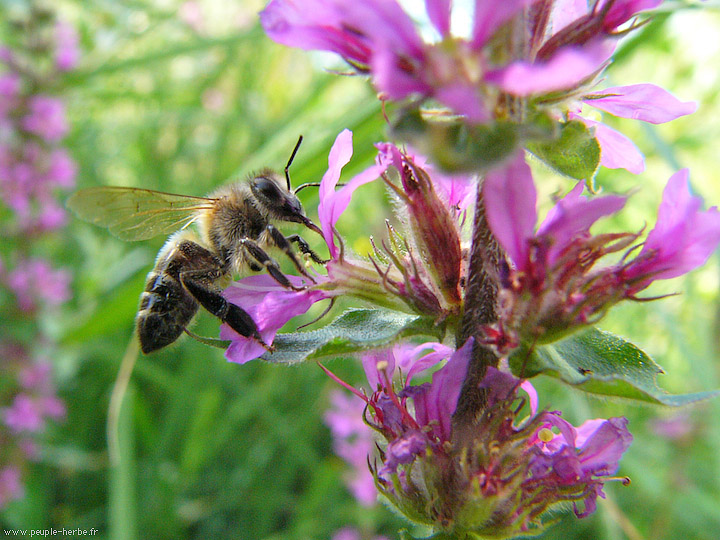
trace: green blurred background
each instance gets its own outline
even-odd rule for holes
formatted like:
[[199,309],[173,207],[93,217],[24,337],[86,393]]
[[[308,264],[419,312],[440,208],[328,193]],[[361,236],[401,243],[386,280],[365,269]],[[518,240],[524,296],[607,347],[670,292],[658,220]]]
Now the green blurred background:
[[[394,539],[404,522],[384,506],[358,506],[343,484],[346,464],[332,453],[330,434],[322,419],[333,384],[315,364],[287,367],[254,362],[242,366],[226,363],[221,352],[186,338],[157,354],[137,359],[112,436],[117,438],[118,459],[110,459],[106,434],[111,393],[130,342],[139,293],[163,238],[136,244],[119,242],[104,231],[71,219],[67,228],[34,248],[72,272],[73,298],[56,310],[44,312],[35,323],[58,342],[53,360],[59,392],[67,407],[67,418],[47,429],[40,458],[25,471],[26,496],[0,512],[1,527],[99,529],[102,539],[328,539],[343,526],[357,527],[367,540],[380,533]],[[284,48],[266,38],[256,22],[262,1],[81,1],[47,3],[80,32],[83,53],[78,67],[58,81],[54,91],[65,99],[72,131],[64,142],[78,165],[77,186],[123,185],[202,195],[228,180],[265,166],[282,169],[299,134],[306,138],[290,171],[295,184],[319,180],[327,167],[327,151],[338,132],[349,127],[355,134],[355,155],[347,177],[371,163],[375,142],[385,139],[383,115],[366,80],[326,73],[327,57]],[[594,399],[554,381],[537,380],[542,405],[559,409],[574,423],[600,416],[627,415],[635,441],[621,463],[620,473],[633,479],[628,488],[613,482],[594,516],[579,521],[569,511],[557,512],[558,523],[542,539],[665,540],[720,538],[720,402],[716,400],[678,411]],[[597,185],[611,191],[634,192],[626,213],[602,226],[616,231],[652,225],[664,182],[676,168],[690,167],[693,186],[711,204],[720,201],[717,146],[720,139],[720,15],[717,2],[700,7],[672,4],[679,12],[661,14],[626,43],[608,77],[609,85],[654,82],[701,106],[696,114],[659,127],[624,121],[608,121],[636,141],[647,158],[647,171],[638,177],[619,171],[601,171]],[[671,393],[718,389],[719,265],[717,256],[686,279],[655,285],[650,294],[682,293],[654,303],[620,305],[600,325],[644,347],[667,372],[658,382]],[[390,206],[379,183],[360,190],[338,226],[359,254],[367,252],[369,235],[381,236]],[[13,20],[27,15],[27,1],[0,2],[0,42],[13,41]],[[357,362],[348,359],[331,362],[330,369],[358,385],[363,380]],[[544,195],[569,189],[570,182],[539,170]],[[217,320],[201,314],[193,330],[200,335],[216,336]],[[317,190],[306,189],[301,197],[310,217],[316,219]],[[681,423],[688,430],[676,438],[657,428],[659,421]],[[311,239],[319,251],[323,241]]]

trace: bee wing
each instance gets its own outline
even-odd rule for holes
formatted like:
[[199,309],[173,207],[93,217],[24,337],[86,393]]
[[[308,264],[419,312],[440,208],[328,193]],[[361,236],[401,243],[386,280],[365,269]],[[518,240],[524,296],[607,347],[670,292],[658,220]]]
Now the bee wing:
[[199,211],[213,207],[214,199],[174,194],[138,188],[104,186],[82,189],[74,193],[67,201],[67,207],[74,211],[79,218],[96,225],[107,228],[114,236],[126,241],[145,240],[158,235],[171,233],[187,225],[195,219]]

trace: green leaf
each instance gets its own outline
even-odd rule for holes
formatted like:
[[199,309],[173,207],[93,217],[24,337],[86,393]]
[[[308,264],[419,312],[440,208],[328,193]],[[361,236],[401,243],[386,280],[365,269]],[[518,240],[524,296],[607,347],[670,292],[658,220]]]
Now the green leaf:
[[576,179],[591,179],[600,165],[600,148],[593,131],[579,121],[574,120],[562,125],[559,138],[549,142],[536,142],[527,144],[527,149],[548,165],[560,173]]
[[318,360],[340,356],[347,356],[365,350],[387,346],[404,337],[421,335],[439,339],[443,330],[434,324],[434,319],[384,310],[359,309],[347,311],[330,324],[318,330],[277,335],[273,343],[275,350],[272,354],[267,353],[261,358],[274,363],[292,364],[307,360]]
[[669,394],[657,386],[657,375],[665,372],[644,351],[619,337],[592,327],[555,343],[529,348],[523,346],[510,355],[510,366],[514,374],[523,377],[533,377],[541,373],[555,377],[582,390],[590,393],[670,406],[681,406],[720,395],[717,391],[678,395]]

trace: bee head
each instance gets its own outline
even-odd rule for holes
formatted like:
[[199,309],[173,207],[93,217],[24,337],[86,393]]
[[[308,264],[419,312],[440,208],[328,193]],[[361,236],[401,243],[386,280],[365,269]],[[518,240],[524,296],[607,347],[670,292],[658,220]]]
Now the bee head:
[[305,217],[304,211],[300,202],[296,195],[284,188],[279,178],[273,173],[265,171],[252,179],[250,183],[251,190],[256,200],[257,205],[260,209],[265,211],[270,218],[283,221],[302,222]]

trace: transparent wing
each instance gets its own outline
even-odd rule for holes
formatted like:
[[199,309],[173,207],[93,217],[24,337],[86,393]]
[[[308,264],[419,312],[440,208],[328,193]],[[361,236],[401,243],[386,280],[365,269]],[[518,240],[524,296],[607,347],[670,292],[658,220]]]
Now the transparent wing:
[[67,207],[76,213],[79,218],[96,225],[107,228],[116,237],[127,241],[144,240],[162,234],[166,235],[178,230],[192,222],[201,210],[213,208],[214,199],[173,194],[138,188],[103,186],[78,190],[67,201]]

